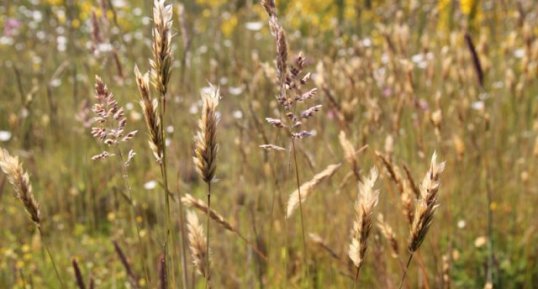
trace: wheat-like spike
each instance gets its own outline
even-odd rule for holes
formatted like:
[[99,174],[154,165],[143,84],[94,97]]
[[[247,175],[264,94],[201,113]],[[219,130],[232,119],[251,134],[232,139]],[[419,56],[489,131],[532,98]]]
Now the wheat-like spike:
[[399,256],[399,247],[398,242],[396,238],[396,236],[391,226],[387,223],[386,223],[382,214],[377,215],[377,224],[376,222],[377,227],[385,239],[388,241],[392,251],[392,257],[395,258]]
[[198,274],[208,279],[209,279],[209,272],[206,271],[208,267],[206,263],[208,259],[207,257],[208,255],[206,243],[206,239],[203,227],[200,223],[196,213],[189,211],[187,214],[187,225],[188,233],[189,245],[194,266]]
[[195,154],[193,159],[197,171],[206,183],[212,182],[215,176],[216,166],[216,159],[218,147],[216,135],[218,120],[216,109],[219,101],[220,95],[219,89],[211,86],[211,91],[202,93],[202,114],[199,123],[199,130],[195,137]]
[[172,5],[165,5],[165,0],[154,0],[153,17],[154,24],[152,33],[153,37],[152,46],[153,59],[150,60],[151,72],[151,78],[152,84],[163,99],[167,92],[167,88],[171,73],[172,59],[173,59],[171,47],[172,33],[172,23],[173,9]]
[[370,170],[370,174],[365,179],[359,183],[359,192],[357,200],[355,203],[355,215],[353,227],[351,233],[351,240],[348,251],[348,255],[356,268],[360,269],[364,260],[367,247],[367,239],[368,239],[372,224],[373,209],[378,204],[379,191],[373,189],[379,173],[375,167]]
[[155,99],[151,99],[149,84],[149,74],[145,73],[143,76],[140,72],[137,66],[135,66],[134,72],[141,99],[140,103],[149,135],[149,146],[158,162],[162,161],[164,145],[164,141],[162,133],[161,123],[158,110],[158,101]]
[[410,238],[408,244],[408,249],[410,253],[415,252],[421,245],[429,229],[435,212],[438,206],[438,192],[440,183],[439,178],[440,174],[444,171],[445,163],[437,163],[437,154],[434,153],[431,160],[431,164],[429,169],[420,186],[420,197],[415,208],[414,219],[411,228]]
[[[187,208],[194,208],[207,215],[208,211],[208,207],[206,203],[199,199],[198,199],[187,193],[180,199]],[[235,227],[225,220],[225,218],[218,213],[214,209],[209,209],[209,217],[219,224],[225,229],[235,233],[239,233],[238,232]]]
[[32,221],[37,225],[40,225],[41,220],[39,206],[33,195],[32,188],[29,178],[29,174],[25,172],[18,157],[14,157],[9,154],[7,150],[0,148],[0,168],[7,176],[8,181],[12,184],[16,192],[17,197],[23,204]]
[[[341,165],[340,163],[336,164],[332,164],[327,167],[322,171],[314,176],[311,180],[301,185],[298,190],[293,191],[290,195],[287,206],[287,218],[290,218],[293,213],[299,205],[299,199],[303,203],[305,202],[308,196],[315,186],[316,186],[322,181],[332,176]],[[299,196],[299,190],[301,195]]]

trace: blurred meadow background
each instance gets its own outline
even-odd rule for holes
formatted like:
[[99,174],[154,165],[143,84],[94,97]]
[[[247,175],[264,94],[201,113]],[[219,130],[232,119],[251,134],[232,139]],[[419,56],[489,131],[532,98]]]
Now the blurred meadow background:
[[[0,288],[387,288],[538,288],[537,182],[538,172],[538,4],[532,0],[283,0],[279,1],[227,0],[156,1],[142,0],[0,0],[0,134],[0,166],[5,173],[0,173]],[[207,189],[211,191],[211,225],[207,223]]]

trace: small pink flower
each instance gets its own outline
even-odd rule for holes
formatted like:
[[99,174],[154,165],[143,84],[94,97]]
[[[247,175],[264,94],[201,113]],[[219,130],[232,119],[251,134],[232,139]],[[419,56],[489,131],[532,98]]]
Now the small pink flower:
[[21,22],[20,21],[16,19],[10,18],[9,20],[8,18],[4,24],[4,30],[3,32],[5,36],[11,36],[16,33],[16,30],[21,26]]

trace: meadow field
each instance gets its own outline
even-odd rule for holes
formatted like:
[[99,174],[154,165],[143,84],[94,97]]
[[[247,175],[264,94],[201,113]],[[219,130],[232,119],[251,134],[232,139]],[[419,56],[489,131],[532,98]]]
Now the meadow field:
[[538,39],[538,3],[533,0],[143,0],[1,0],[0,9],[0,289],[232,288],[287,289],[311,288],[538,289]]

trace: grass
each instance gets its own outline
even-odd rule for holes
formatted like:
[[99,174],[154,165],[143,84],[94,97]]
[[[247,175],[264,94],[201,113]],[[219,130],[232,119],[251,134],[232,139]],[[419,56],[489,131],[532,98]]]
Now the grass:
[[[171,16],[161,1],[161,21],[153,21],[153,3],[146,1],[78,1],[22,1],[6,1],[0,8],[0,54],[0,147],[20,159],[21,170],[3,169],[0,178],[0,288],[99,288],[385,288],[532,288],[538,282],[535,215],[538,144],[537,69],[538,65],[537,20],[532,1],[435,1],[416,1],[416,6],[398,1],[371,1],[371,6],[355,6],[346,1],[276,1],[265,1],[265,7],[253,1],[183,1],[181,7],[174,2]],[[372,192],[379,191],[377,206],[365,189],[371,167],[380,172]],[[113,94],[113,112],[91,109],[96,104],[109,102],[108,93]],[[218,110],[200,97],[219,90]],[[96,115],[105,119],[105,133],[93,130]],[[438,162],[429,162],[436,151]]]

